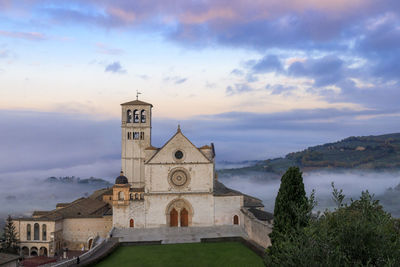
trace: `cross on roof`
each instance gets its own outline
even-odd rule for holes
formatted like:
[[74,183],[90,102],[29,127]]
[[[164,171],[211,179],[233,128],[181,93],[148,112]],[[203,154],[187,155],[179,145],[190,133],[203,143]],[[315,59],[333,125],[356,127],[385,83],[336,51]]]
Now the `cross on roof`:
[[141,94],[137,89],[136,100],[138,100],[139,94]]

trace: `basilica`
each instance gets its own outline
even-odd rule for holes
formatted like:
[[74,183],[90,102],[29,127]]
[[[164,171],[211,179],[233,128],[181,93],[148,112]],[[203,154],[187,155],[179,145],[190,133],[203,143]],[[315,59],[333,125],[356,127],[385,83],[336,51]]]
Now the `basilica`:
[[264,211],[261,200],[228,188],[219,181],[215,166],[216,151],[213,143],[198,147],[189,140],[178,125],[175,134],[161,147],[152,147],[152,104],[137,100],[121,104],[121,171],[112,187],[98,190],[88,197],[78,199],[70,203],[59,203],[54,211],[35,211],[31,217],[15,218],[14,222],[19,235],[21,252],[26,255],[56,255],[66,248],[73,250],[86,250],[91,248],[96,239],[106,238],[115,229],[147,229],[162,228],[236,226],[245,231],[249,237],[264,247],[268,245],[272,219],[272,215]]

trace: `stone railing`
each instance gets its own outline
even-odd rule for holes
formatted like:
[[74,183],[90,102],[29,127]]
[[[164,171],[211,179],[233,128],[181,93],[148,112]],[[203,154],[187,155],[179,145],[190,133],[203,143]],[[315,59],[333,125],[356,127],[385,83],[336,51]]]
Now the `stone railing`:
[[264,248],[266,248],[271,245],[271,241],[270,240],[269,235],[272,231],[272,224],[270,223],[259,220],[250,212],[245,208],[242,208],[241,210],[244,216],[244,229],[251,240],[252,240],[256,243]]

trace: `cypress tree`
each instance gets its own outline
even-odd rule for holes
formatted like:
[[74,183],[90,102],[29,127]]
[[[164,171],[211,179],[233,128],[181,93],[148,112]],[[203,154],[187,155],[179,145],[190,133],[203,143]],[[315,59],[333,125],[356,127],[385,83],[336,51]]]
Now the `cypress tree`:
[[15,225],[13,224],[11,216],[9,215],[6,221],[6,225],[4,227],[3,237],[4,241],[2,245],[2,251],[10,253],[17,253],[18,249],[18,241],[16,232],[15,227]]
[[290,167],[282,177],[279,191],[275,201],[273,230],[270,236],[272,244],[281,238],[284,238],[295,232],[299,229],[308,225],[310,213],[310,205],[305,192],[302,174],[298,167]]

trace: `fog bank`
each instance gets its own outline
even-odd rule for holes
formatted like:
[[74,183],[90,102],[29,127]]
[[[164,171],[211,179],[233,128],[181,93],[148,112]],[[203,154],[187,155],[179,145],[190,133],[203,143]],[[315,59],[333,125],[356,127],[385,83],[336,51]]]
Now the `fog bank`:
[[[355,199],[359,198],[361,192],[367,190],[371,193],[375,194],[375,199],[383,199],[389,187],[395,188],[400,182],[400,172],[333,172],[320,171],[316,172],[303,173],[304,183],[308,195],[315,188],[318,203],[317,210],[324,210],[327,208],[332,208],[334,204],[331,198],[332,188],[330,183],[334,182],[336,188],[341,189],[346,196],[347,201],[351,198]],[[280,179],[269,177],[264,173],[249,173],[238,175],[221,175],[220,180],[227,186],[245,193],[262,199],[265,206],[265,210],[273,212],[274,206],[274,202],[280,186]],[[394,217],[400,217],[400,213],[397,211],[400,204],[397,200],[393,203],[386,201],[381,203],[387,211],[391,212]],[[264,179],[259,178],[264,176]]]

